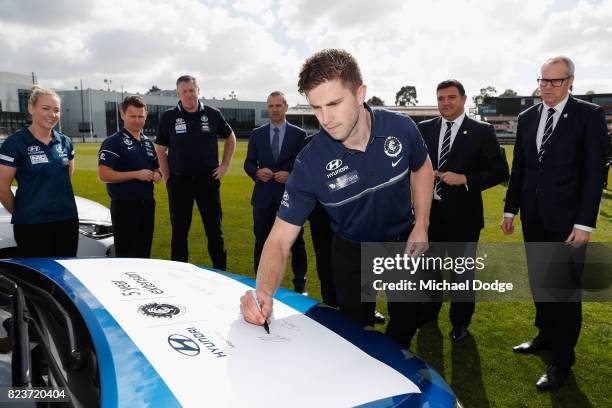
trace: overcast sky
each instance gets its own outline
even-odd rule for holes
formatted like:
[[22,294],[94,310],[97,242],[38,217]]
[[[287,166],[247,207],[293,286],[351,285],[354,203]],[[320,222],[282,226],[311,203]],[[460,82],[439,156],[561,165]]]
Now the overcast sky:
[[403,85],[416,85],[419,104],[435,104],[435,85],[443,79],[455,78],[463,82],[469,97],[487,85],[495,86],[499,94],[509,87],[522,94],[530,94],[535,89],[541,63],[548,57],[562,53],[576,62],[575,93],[612,92],[612,0],[508,0],[502,1],[480,0],[437,0],[420,2],[399,0],[151,0],[51,0],[0,0],[0,70],[27,74],[34,71],[41,85],[70,90],[82,79],[85,88],[105,89],[104,78],[111,78],[113,88],[120,89],[121,85],[129,92],[145,92],[153,84],[165,89],[173,89],[176,77],[187,72],[199,78],[203,97],[224,98],[233,90],[240,100],[264,100],[270,91],[278,89],[287,92],[290,105],[306,102],[296,91],[298,71],[305,58],[322,48],[345,48],[359,60],[369,96],[376,95],[393,105],[396,91]]

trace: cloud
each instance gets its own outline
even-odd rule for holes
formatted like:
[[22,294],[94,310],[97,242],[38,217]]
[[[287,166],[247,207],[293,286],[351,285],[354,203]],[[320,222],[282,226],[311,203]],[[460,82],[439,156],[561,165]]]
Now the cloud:
[[81,20],[88,19],[93,5],[93,0],[72,1],[68,0],[39,1],[9,0],[0,0],[0,9],[2,12],[0,15],[0,22],[17,23],[23,24],[33,28],[38,27],[56,27],[71,23],[76,20]]
[[368,88],[368,96],[377,95],[391,104],[399,87],[409,84],[417,87],[419,103],[434,104],[436,83],[453,77],[463,82],[469,95],[490,84],[500,91],[511,88],[525,95],[533,91],[540,64],[549,56],[562,53],[576,61],[576,91],[593,89],[599,92],[611,91],[612,73],[612,1],[568,3],[550,0],[535,2],[512,0],[500,3],[483,0],[414,2],[395,0],[376,2],[369,0],[340,1],[316,0],[200,0],[131,1],[111,0],[104,2],[59,0],[54,2],[39,1],[27,10],[24,1],[0,0],[3,35],[0,39],[0,70],[25,73],[35,72],[43,83],[70,90],[82,78],[86,87],[104,88],[103,78],[112,78],[114,88],[123,85],[129,91],[146,91],[152,84],[171,89],[178,74],[191,73],[199,78],[204,96],[222,98],[234,90],[242,100],[263,100],[272,89],[286,90],[290,103],[305,102],[296,92],[297,75],[305,58],[323,48],[339,47],[349,50],[359,60]]

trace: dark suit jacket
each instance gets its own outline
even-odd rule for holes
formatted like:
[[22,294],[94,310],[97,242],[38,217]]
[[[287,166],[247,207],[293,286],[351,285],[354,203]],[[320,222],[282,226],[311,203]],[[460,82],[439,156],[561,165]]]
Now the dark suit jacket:
[[247,155],[244,164],[244,170],[255,182],[251,200],[251,204],[256,208],[268,208],[274,205],[278,206],[282,197],[284,191],[285,185],[277,182],[273,179],[267,182],[257,181],[256,172],[259,168],[268,168],[274,172],[281,171],[292,171],[295,159],[302,147],[307,134],[304,130],[289,123],[287,123],[286,131],[277,162],[273,159],[270,140],[270,124],[254,129],[249,140]]
[[595,227],[604,179],[604,159],[607,142],[605,115],[603,109],[596,105],[576,99],[570,96],[549,140],[546,145],[546,152],[541,163],[537,159],[536,137],[543,104],[538,104],[526,110],[519,115],[511,177],[506,197],[505,212],[516,214],[520,211],[522,223],[527,228],[537,216],[545,227],[553,231],[571,231],[574,224]]
[[[495,134],[493,126],[487,123],[476,121],[466,116],[455,138],[448,156],[445,170],[466,175],[468,189],[464,186],[451,186],[441,182],[441,193],[443,198],[441,205],[448,224],[458,228],[478,231],[484,227],[483,206],[481,192],[508,179],[508,167],[507,162]],[[427,145],[434,170],[438,168],[438,151],[440,131],[442,120],[441,116],[433,119],[420,122],[418,126]]]

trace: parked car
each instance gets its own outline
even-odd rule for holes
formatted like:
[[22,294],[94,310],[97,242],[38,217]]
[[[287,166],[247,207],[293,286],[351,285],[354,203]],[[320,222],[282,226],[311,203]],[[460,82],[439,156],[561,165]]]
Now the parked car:
[[[110,210],[106,207],[94,201],[82,197],[76,196],[76,203],[79,216],[79,232],[80,232],[77,256],[80,257],[103,256],[114,256],[115,252],[112,224]],[[11,222],[11,215],[0,203],[0,258],[10,258],[18,256],[17,248],[13,233],[13,228]],[[14,193],[17,187],[12,187]]]
[[421,407],[461,407],[450,388],[430,366],[379,332],[364,330],[334,309],[321,304],[317,300],[283,289],[278,291],[267,334],[263,327],[245,323],[239,308],[239,296],[255,284],[253,279],[178,262],[146,259],[92,258],[88,259],[32,259],[0,261],[0,293],[9,300],[11,318],[3,323],[12,339],[12,354],[0,358],[0,379],[12,379],[0,387],[52,387],[70,396],[72,407],[126,407],[141,406],[164,407]]

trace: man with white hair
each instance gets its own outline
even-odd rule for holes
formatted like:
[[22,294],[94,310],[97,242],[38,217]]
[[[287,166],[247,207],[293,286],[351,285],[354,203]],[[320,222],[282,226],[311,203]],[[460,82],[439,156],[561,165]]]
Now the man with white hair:
[[607,143],[605,113],[601,107],[572,97],[569,93],[574,81],[574,64],[568,57],[561,56],[548,59],[543,65],[539,80],[542,102],[522,112],[519,116],[511,175],[506,197],[502,230],[506,234],[513,234],[513,218],[520,211],[526,251],[529,277],[536,310],[535,325],[540,330],[536,337],[513,348],[516,353],[534,353],[544,350],[552,351],[552,363],[536,383],[538,390],[551,390],[562,386],[575,360],[574,350],[581,328],[581,308],[580,283],[587,243],[595,227],[602,193],[604,156]]

